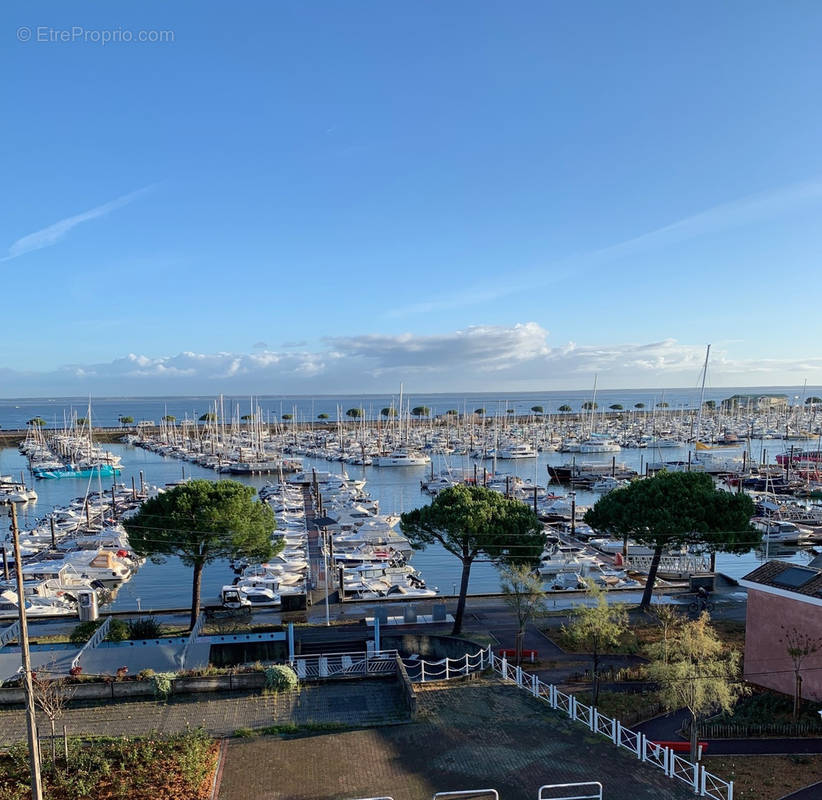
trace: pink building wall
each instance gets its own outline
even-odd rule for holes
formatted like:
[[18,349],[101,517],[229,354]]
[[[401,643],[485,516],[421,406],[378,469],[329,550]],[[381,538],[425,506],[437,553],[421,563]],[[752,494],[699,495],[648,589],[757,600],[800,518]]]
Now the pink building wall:
[[[814,638],[822,639],[822,606],[812,604],[755,590],[749,588],[747,599],[746,638],[744,661],[744,678],[752,683],[793,696],[795,684],[794,665],[786,651],[786,645],[779,640],[786,638],[782,626],[789,630],[794,627]],[[802,695],[805,700],[822,701],[822,650],[804,659],[802,665]]]

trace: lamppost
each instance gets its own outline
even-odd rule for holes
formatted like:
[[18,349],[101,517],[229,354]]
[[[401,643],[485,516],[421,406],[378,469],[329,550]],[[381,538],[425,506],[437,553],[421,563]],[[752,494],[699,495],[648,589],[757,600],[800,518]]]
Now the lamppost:
[[15,502],[10,502],[10,509],[17,587],[19,614],[19,638],[21,649],[21,665],[25,696],[27,736],[28,741],[32,800],[43,800],[42,784],[40,771],[39,742],[37,738],[37,731],[28,636],[23,573],[19,541],[16,506]]
[[571,500],[571,536],[574,537],[575,535],[575,525],[576,503],[576,492],[571,490],[570,494]]

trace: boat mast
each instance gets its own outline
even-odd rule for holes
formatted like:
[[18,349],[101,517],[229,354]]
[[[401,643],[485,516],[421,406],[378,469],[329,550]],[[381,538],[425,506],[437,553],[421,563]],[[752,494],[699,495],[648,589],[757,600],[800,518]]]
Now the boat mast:
[[701,434],[701,422],[703,410],[706,378],[711,344],[708,344],[703,368],[697,421],[695,442],[699,442]]

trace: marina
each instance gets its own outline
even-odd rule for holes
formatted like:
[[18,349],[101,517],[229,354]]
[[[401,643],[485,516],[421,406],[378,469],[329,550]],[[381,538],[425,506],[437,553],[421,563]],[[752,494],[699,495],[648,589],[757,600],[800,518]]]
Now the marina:
[[[286,548],[275,565],[215,563],[204,571],[203,601],[244,606],[299,607],[298,596],[321,598],[326,589],[337,599],[377,599],[390,596],[426,597],[455,594],[459,562],[436,546],[413,554],[396,528],[400,513],[425,504],[440,490],[462,481],[484,485],[530,504],[546,524],[546,547],[539,570],[548,589],[576,589],[589,577],[609,588],[637,588],[651,555],[634,547],[624,553],[581,523],[585,510],[604,493],[660,468],[704,469],[730,491],[749,490],[757,501],[758,525],[763,531],[763,545],[744,556],[716,554],[716,569],[734,579],[773,555],[802,564],[812,560],[822,539],[822,514],[812,498],[817,485],[818,424],[814,409],[767,413],[696,414],[686,410],[581,411],[575,414],[450,414],[420,419],[406,411],[372,419],[339,417],[320,426],[288,419],[269,424],[261,407],[241,416],[238,405],[224,425],[219,422],[220,400],[211,402],[214,416],[185,426],[164,413],[161,424],[123,432],[122,442],[106,445],[106,461],[121,470],[110,478],[101,471],[59,481],[39,480],[28,462],[31,445],[0,450],[0,471],[9,497],[37,483],[36,499],[18,507],[26,553],[51,541],[42,519],[55,507],[61,507],[60,529],[82,518],[87,529],[99,505],[111,502],[112,486],[123,501],[189,478],[229,478],[253,485],[275,511]],[[106,600],[112,609],[183,607],[188,599],[188,570],[171,557],[162,564],[140,563]],[[707,555],[689,551],[664,555],[660,573],[662,584],[709,568]],[[469,593],[498,592],[499,578],[494,564],[478,561],[472,571]],[[108,529],[110,547],[127,554],[129,548]]]

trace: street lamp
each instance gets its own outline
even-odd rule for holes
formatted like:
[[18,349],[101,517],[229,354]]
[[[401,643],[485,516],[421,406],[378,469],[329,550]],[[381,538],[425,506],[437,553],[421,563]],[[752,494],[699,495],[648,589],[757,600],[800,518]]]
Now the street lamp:
[[10,504],[10,511],[17,585],[19,616],[19,638],[21,649],[21,667],[25,694],[27,737],[28,741],[32,800],[42,800],[43,796],[40,769],[39,744],[37,733],[32,676],[25,605],[25,592],[19,541],[16,504],[13,500]]
[[576,494],[575,490],[570,492],[571,502],[571,536],[574,537],[575,535],[575,525],[576,503]]

